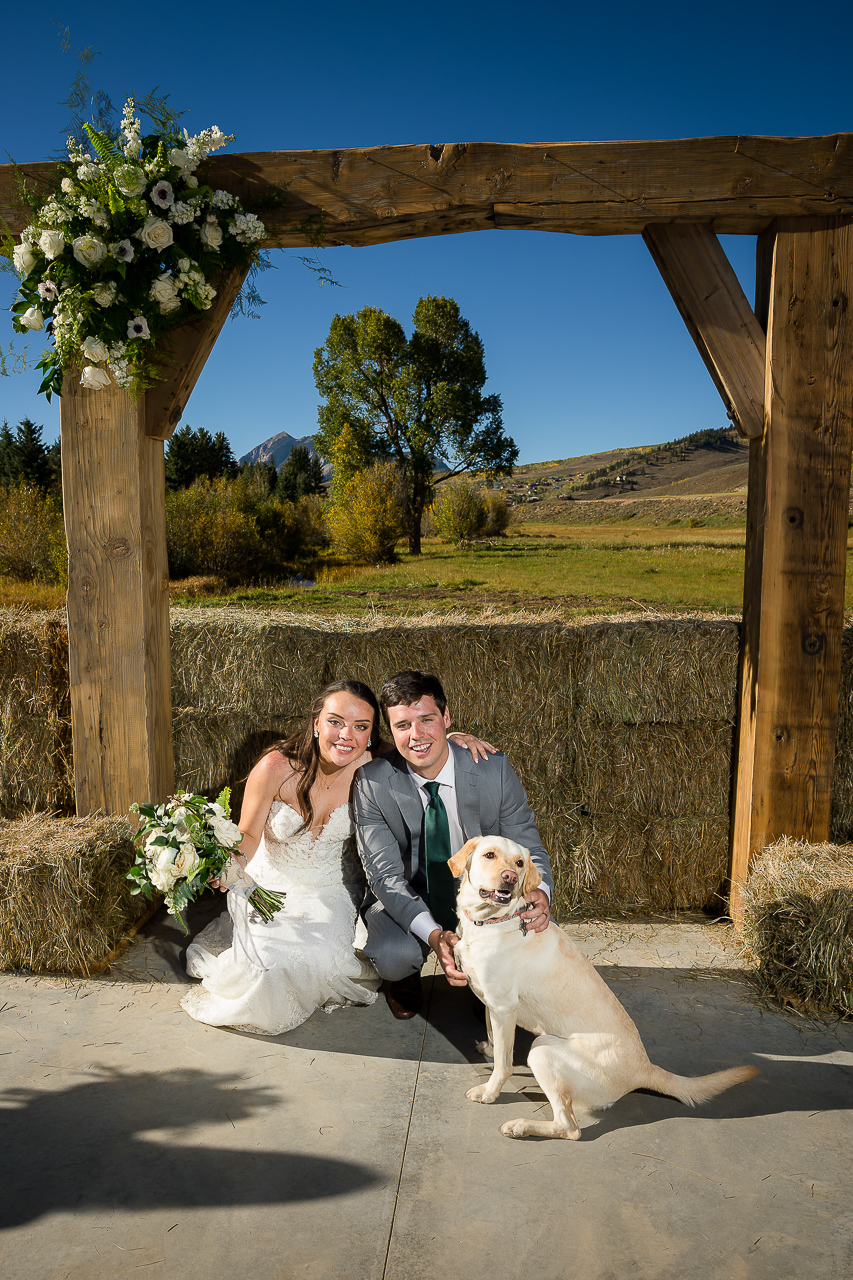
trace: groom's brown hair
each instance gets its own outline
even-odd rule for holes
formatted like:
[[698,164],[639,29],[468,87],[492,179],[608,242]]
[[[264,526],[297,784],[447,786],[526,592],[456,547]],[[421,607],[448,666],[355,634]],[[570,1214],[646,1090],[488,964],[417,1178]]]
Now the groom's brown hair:
[[409,706],[417,702],[424,696],[432,696],[439,710],[443,715],[447,705],[444,690],[437,676],[431,673],[418,670],[406,669],[393,676],[383,685],[380,695],[380,705],[387,724],[389,708],[400,705]]

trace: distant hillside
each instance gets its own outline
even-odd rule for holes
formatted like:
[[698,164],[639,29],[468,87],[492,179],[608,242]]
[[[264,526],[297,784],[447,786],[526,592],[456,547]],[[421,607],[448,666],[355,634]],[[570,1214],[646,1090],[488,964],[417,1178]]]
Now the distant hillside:
[[617,498],[667,498],[692,495],[744,495],[747,490],[749,446],[730,428],[698,432],[671,443],[608,451],[569,459],[519,466],[511,479],[498,482],[513,504],[545,504],[555,508],[563,503],[599,502]]

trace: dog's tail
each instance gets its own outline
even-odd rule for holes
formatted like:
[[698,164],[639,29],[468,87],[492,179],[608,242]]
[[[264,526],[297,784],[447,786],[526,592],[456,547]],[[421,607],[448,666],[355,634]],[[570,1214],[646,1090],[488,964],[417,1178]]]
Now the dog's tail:
[[641,1086],[672,1097],[689,1106],[701,1105],[730,1088],[761,1073],[757,1067],[744,1065],[723,1070],[699,1077],[685,1077],[677,1075],[650,1063]]

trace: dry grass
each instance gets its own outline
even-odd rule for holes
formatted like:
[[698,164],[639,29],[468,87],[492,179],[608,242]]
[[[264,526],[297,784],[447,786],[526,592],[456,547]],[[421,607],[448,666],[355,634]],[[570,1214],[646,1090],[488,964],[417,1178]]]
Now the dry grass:
[[142,897],[132,897],[124,874],[134,860],[133,829],[125,819],[96,816],[74,819],[38,814],[18,821],[0,820],[0,968],[26,968],[41,972],[68,972],[88,974],[101,958],[110,952],[148,905]]
[[766,849],[752,867],[744,891],[743,935],[757,968],[758,981],[766,993],[807,1013],[853,1017],[853,845],[810,845],[784,839]]

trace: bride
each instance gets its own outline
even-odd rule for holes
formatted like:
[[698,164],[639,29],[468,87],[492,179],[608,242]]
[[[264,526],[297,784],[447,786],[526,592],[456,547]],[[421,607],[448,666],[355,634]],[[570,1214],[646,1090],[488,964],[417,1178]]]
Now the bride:
[[[239,826],[244,834],[237,860],[258,885],[286,894],[285,906],[267,923],[249,909],[237,889],[228,893],[238,924],[233,933],[229,914],[222,915],[193,940],[187,951],[187,971],[203,981],[180,1000],[183,1008],[196,1020],[217,1026],[230,1026],[272,1036],[298,1027],[317,1007],[330,1011],[347,1004],[371,1004],[380,982],[374,968],[352,950],[356,915],[363,893],[364,876],[356,856],[350,798],[355,772],[379,746],[379,707],[371,689],[357,680],[340,680],[327,685],[314,701],[303,730],[267,749],[248,776]],[[475,756],[487,745],[474,738],[457,735]]]

